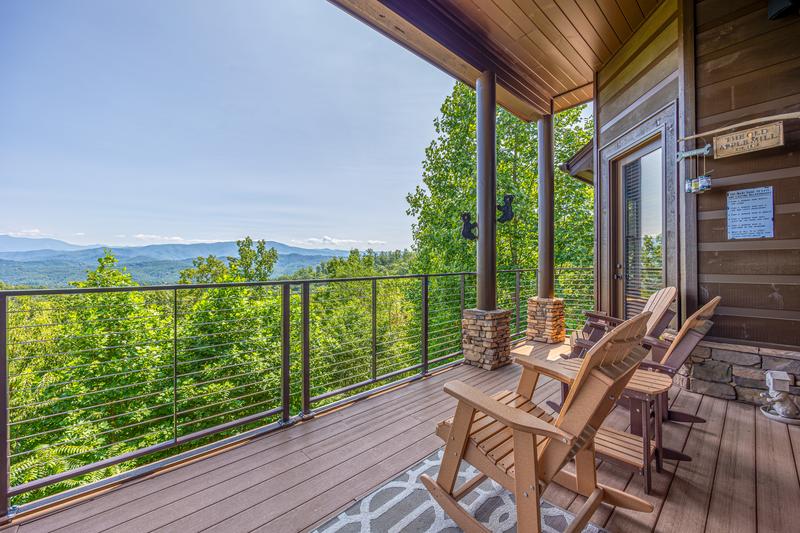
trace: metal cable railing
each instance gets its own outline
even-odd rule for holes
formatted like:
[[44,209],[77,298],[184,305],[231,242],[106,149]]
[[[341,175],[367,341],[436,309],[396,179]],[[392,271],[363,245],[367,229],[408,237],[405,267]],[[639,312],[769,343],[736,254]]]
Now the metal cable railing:
[[[356,278],[143,287],[88,288],[0,291],[0,379],[6,390],[0,396],[0,446],[8,460],[0,462],[0,508],[85,485],[253,428],[275,428],[461,361],[461,317],[464,309],[476,306],[475,273],[456,273]],[[497,273],[498,306],[512,310],[512,340],[524,339],[527,322],[527,299],[536,293],[536,271],[512,270]],[[567,301],[567,328],[579,327],[581,310],[593,308],[592,269],[556,269],[556,293]]]

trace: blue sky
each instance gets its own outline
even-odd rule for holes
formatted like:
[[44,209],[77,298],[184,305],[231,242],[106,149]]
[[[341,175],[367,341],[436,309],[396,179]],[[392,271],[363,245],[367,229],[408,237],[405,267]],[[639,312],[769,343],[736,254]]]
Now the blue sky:
[[434,137],[433,118],[455,82],[443,73],[323,0],[49,0],[3,0],[0,4],[0,193],[0,233],[61,238],[75,243],[134,244],[228,240],[248,235],[304,246],[397,248],[410,245],[410,220],[405,214],[405,197],[420,181],[424,149]]

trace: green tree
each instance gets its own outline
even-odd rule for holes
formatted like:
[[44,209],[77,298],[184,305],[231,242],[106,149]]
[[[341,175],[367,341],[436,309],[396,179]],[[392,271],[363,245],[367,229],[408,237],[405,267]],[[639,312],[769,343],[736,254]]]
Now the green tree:
[[252,281],[266,281],[270,279],[276,262],[278,258],[278,252],[273,248],[267,248],[265,240],[260,240],[254,243],[253,239],[249,236],[244,239],[237,241],[238,251],[238,257],[227,257],[225,261],[213,255],[205,257],[198,257],[193,260],[193,268],[183,270],[180,274],[180,283],[184,284],[197,283],[218,283]]
[[[475,243],[460,237],[461,213],[470,213],[475,221],[476,185],[476,107],[474,91],[458,82],[434,122],[437,137],[427,148],[423,168],[423,185],[407,196],[409,215],[415,218],[412,230],[414,249],[418,254],[415,267],[419,272],[442,272],[475,269]],[[535,123],[526,123],[498,107],[497,122],[497,192],[499,201],[506,194],[513,194],[515,218],[511,222],[498,225],[498,268],[535,268],[537,261],[537,132]],[[556,238],[556,263],[563,265],[590,265],[592,261],[593,235],[593,189],[558,170],[556,174],[555,200]],[[581,117],[582,108],[574,108],[558,114],[555,120],[555,136],[556,166],[566,160],[592,139],[592,121]]]

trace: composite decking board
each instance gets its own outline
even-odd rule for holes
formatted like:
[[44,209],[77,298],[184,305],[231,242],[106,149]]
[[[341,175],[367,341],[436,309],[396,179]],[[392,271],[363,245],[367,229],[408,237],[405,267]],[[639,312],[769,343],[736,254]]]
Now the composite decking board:
[[[299,467],[291,469],[273,478],[267,479],[247,474],[218,485],[211,490],[193,493],[182,499],[150,512],[148,516],[137,517],[131,524],[155,522],[162,525],[175,521],[179,524],[192,520],[203,522],[208,514],[216,514],[221,507],[227,510],[238,505],[245,505],[245,496],[253,500],[267,499],[276,492],[289,490],[307,479],[318,479],[327,471],[346,461],[353,468],[358,469],[360,465],[352,459],[391,439],[394,433],[402,433],[418,426],[418,422],[406,412],[398,408],[382,417],[377,425],[368,424],[366,429],[372,433],[354,441],[354,445],[346,446],[352,439],[350,428],[342,428],[342,436],[338,443],[340,447],[314,459]],[[412,408],[415,404],[421,412],[432,405],[436,414],[448,412],[449,404],[439,405],[446,399],[439,383],[431,394],[421,395],[424,400],[412,400]],[[498,374],[488,376],[484,374],[476,376],[472,383],[489,388],[495,384],[501,387],[505,376]],[[308,447],[310,455],[313,451],[313,443]],[[193,512],[200,513],[195,517],[190,517]],[[384,431],[379,428],[386,426],[388,430]]]
[[679,463],[660,513],[657,525],[663,529],[691,533],[704,531],[714,480],[716,466],[725,419],[727,404],[725,400],[704,396],[697,414],[707,421],[700,431],[696,424],[690,433],[683,452],[692,457],[692,461]]
[[[310,528],[317,526],[343,511],[357,500],[371,493],[374,488],[381,485],[385,482],[392,479],[409,468],[411,460],[406,455],[404,461],[400,462],[396,471],[358,493],[351,499],[343,503],[340,507],[316,520]],[[555,398],[560,390],[557,383],[553,381],[548,381],[545,385],[538,387],[534,396],[535,403],[543,403],[547,400]],[[419,450],[412,447],[409,451],[411,457],[417,457],[414,464],[434,451],[442,445],[441,439],[437,436],[435,441],[436,445],[430,452],[426,450]],[[329,492],[336,494],[335,490]]]
[[791,469],[787,459],[793,460],[793,453],[787,425],[769,421],[766,417],[759,415],[756,419],[756,437],[755,441],[756,455],[757,529],[762,532],[796,531],[800,518],[798,511],[798,502],[800,502],[800,490],[796,469]]
[[800,426],[789,426],[788,429],[794,457],[795,467],[796,472],[798,477],[798,481],[800,484]]
[[[632,482],[639,485],[639,493],[643,495],[643,476],[633,471],[622,468],[608,461],[600,460],[597,472],[598,482],[624,491]],[[607,418],[604,424],[613,429],[628,430],[630,426],[630,415],[628,410],[618,406]],[[590,521],[596,524],[602,526],[608,521],[614,510],[613,506],[603,503],[597,510]],[[576,494],[567,509],[575,514],[579,513],[580,507],[585,503],[586,498]],[[668,393],[670,406],[674,405],[680,391],[674,386]]]
[[[111,531],[177,530],[185,533],[210,528],[217,531],[294,531],[320,524],[442,445],[434,433],[437,422],[452,415],[454,400],[442,392],[442,384],[453,379],[463,380],[491,394],[502,389],[514,389],[519,375],[519,367],[511,366],[492,372],[460,366],[287,428],[255,438],[205,458],[126,483],[110,491],[42,517],[3,529],[3,533],[65,530],[87,533],[98,530],[103,518]],[[704,521],[706,532],[724,531],[726,514],[747,513],[747,506],[726,503],[732,490],[746,499],[746,488],[729,486],[746,477],[751,467],[750,496],[758,498],[759,531],[782,530],[800,520],[796,502],[800,497],[797,463],[800,453],[800,430],[765,420],[755,408],[673,389],[670,394],[674,409],[704,415],[710,422],[692,425],[669,422],[664,425],[664,445],[694,455],[693,463],[666,462],[664,474],[653,473],[653,494],[643,495],[642,477],[603,461],[598,470],[598,480],[649,500],[657,507],[653,514],[627,513],[611,508],[599,508],[592,521],[613,531],[671,531],[687,533],[695,529],[683,526],[675,514],[689,514],[693,524]],[[553,483],[544,496],[551,502],[573,510],[583,499]],[[544,400],[560,398],[558,383],[542,379],[533,400],[549,412]],[[628,411],[618,407],[607,419],[607,426],[621,430],[628,426]],[[207,505],[220,510],[232,502],[243,514],[226,512],[217,517],[197,505]],[[738,530],[750,530],[746,518],[729,517]],[[158,517],[168,509],[175,511],[167,528]],[[701,497],[680,495],[688,481]],[[180,508],[200,491],[204,494],[189,510]],[[250,499],[245,506],[235,504],[243,490]],[[260,469],[261,477],[245,478],[252,469]],[[326,461],[325,469],[306,466]],[[703,472],[709,472],[710,479],[698,479]]]
[[[207,487],[197,487],[196,479],[183,485],[183,492],[171,491],[169,499],[159,498],[147,508],[148,512],[142,515],[140,511],[127,519],[125,529],[129,525],[135,530],[139,530],[142,524],[163,526],[174,520],[180,520],[193,511],[218,504],[222,500],[245,491],[253,491],[265,484],[269,484],[268,490],[289,489],[303,479],[321,475],[325,470],[333,468],[374,444],[370,434],[392,424],[395,419],[405,419],[402,428],[415,426],[407,411],[395,405],[393,412],[382,417],[377,425],[365,424],[365,434],[353,435],[353,428],[343,428],[343,434],[315,443],[302,438],[290,441],[287,445],[306,454],[306,460],[297,465],[290,465],[276,472],[264,465],[259,466],[248,460],[252,469],[224,479],[225,471],[217,475],[216,482]],[[439,395],[433,394],[420,400],[412,399],[409,408],[422,410],[431,406],[438,407]],[[121,523],[122,514],[117,509],[105,515],[105,519],[95,524],[100,530]],[[316,446],[322,446],[334,439],[339,447],[313,458],[307,457]],[[265,455],[271,459],[271,463],[280,462],[280,447]],[[481,384],[503,376],[477,376]],[[96,530],[80,527],[81,533],[88,533]],[[357,442],[354,446],[346,447],[351,442]]]
[[[599,483],[619,489],[624,489],[629,479],[633,475],[631,471],[614,466],[607,461],[598,459],[597,478]],[[609,415],[603,425],[610,428],[623,430],[628,428],[630,418],[627,409],[617,406]],[[561,489],[570,496],[568,504],[561,506],[576,515],[586,501],[586,497],[574,493],[566,489]],[[608,504],[603,503],[597,510],[590,521],[596,524],[602,525],[613,510]]]
[[732,531],[756,531],[755,423],[756,409],[752,406],[739,403],[729,403],[727,407],[726,419],[721,441],[712,496],[705,528],[706,533],[726,533]]
[[[321,430],[325,428],[323,421],[327,422],[328,417],[321,417],[314,425],[302,424],[268,436],[273,438],[260,438],[244,445],[219,455],[190,464],[177,471],[170,472],[157,476],[157,481],[149,480],[144,495],[150,494],[160,486],[163,488],[171,485],[170,480],[177,478],[175,484],[193,478],[192,474],[198,471],[208,472],[220,467],[229,465],[234,460],[249,460],[244,465],[245,469],[252,468],[255,463],[254,454],[268,452],[277,446],[288,443],[294,439],[282,439],[281,437],[294,433],[296,438],[311,435],[324,438],[335,437],[342,432],[342,426],[333,425],[329,429],[335,430],[320,432],[316,429],[309,431],[302,430],[314,427],[318,424]],[[137,490],[133,487],[146,480],[142,480],[124,485],[127,491],[120,490],[105,496],[103,502],[121,501],[124,505],[136,499],[130,492]],[[82,506],[75,506],[70,510],[59,513],[58,523],[62,526],[69,523],[70,515],[77,516],[77,519],[84,520],[87,516]],[[384,416],[383,410],[368,409],[366,414],[373,418],[379,418]],[[387,410],[396,410],[400,404],[396,401],[385,400]],[[340,411],[329,415],[333,419],[342,419],[345,414]],[[277,442],[276,446],[264,446],[264,451],[257,448],[268,443]],[[406,392],[401,396],[409,396],[412,401],[417,401]],[[49,526],[45,517],[42,526]],[[455,371],[457,378],[463,374]],[[370,418],[361,417],[365,421],[369,422]],[[437,382],[444,380],[444,375]],[[219,461],[222,465],[215,465]]]
[[[650,513],[641,513],[615,508],[607,521],[603,525],[611,531],[641,532],[651,531],[655,528],[662,509],[663,502],[670,489],[676,465],[674,461],[665,461],[663,473],[653,472],[651,494],[645,494],[642,476],[632,474],[624,491],[644,499],[654,505],[654,511]],[[675,423],[664,423],[664,446],[683,452],[691,429],[690,425]],[[681,390],[675,399],[672,405],[675,409],[693,414],[697,412],[701,402],[702,396]]]
[[[221,468],[232,468],[232,464],[243,461],[240,466],[247,470],[258,464],[258,454],[268,453],[279,458],[277,451],[287,448],[279,448],[299,439],[310,439],[314,442],[337,437],[346,429],[352,428],[356,419],[361,424],[378,419],[410,402],[416,402],[415,390],[404,387],[372,398],[368,403],[363,401],[312,420],[253,440],[219,454],[193,462],[178,469],[144,478],[124,484],[118,489],[96,500],[73,506],[55,515],[46,516],[36,521],[45,529],[56,523],[62,527],[74,521],[82,521],[90,516],[119,505],[132,503],[136,499],[187,481],[197,482],[197,476],[213,472]],[[459,367],[428,378],[427,384],[438,386],[445,381],[475,375],[475,368]],[[305,448],[304,444],[294,450]]]
[[[332,500],[340,504],[339,508],[352,503],[356,497],[360,496],[371,487],[384,483],[407,469],[409,465],[409,455],[416,455],[419,461],[443,445],[441,441],[437,436],[430,448],[424,447],[420,450],[420,444],[415,444],[385,459],[380,463],[351,477],[344,483],[316,496],[311,500],[285,513],[279,513],[277,517],[270,521],[259,525],[255,531],[299,531],[304,530],[315,524],[319,520],[309,520],[308,516],[324,504],[329,505]],[[238,529],[237,524],[240,519],[237,515],[233,520],[224,522],[210,531],[230,531]],[[557,393],[557,388],[549,395],[552,396]],[[535,395],[534,400],[539,400]]]
[[[128,490],[120,489],[114,493],[106,495],[100,502],[113,501],[130,503],[136,498],[129,491],[144,491],[145,496],[151,492],[148,487],[167,488],[171,485],[187,481],[197,482],[191,474],[212,470],[216,463],[229,458],[236,458],[247,461],[241,464],[245,470],[254,466],[249,460],[257,452],[261,453],[265,451],[277,457],[282,445],[290,445],[293,439],[285,437],[292,434],[306,438],[310,435],[318,437],[335,437],[341,433],[343,428],[336,425],[331,426],[334,431],[326,431],[308,430],[319,426],[324,429],[324,424],[328,423],[328,418],[334,419],[341,418],[340,422],[352,420],[344,417],[340,410],[314,421],[314,424],[300,424],[291,428],[255,440],[249,443],[219,455],[190,464],[176,471],[163,474],[147,481],[147,487],[138,487],[141,482],[127,484]],[[85,504],[76,506],[69,510],[60,512],[58,518],[52,517],[49,524],[47,518],[43,518],[42,528],[49,529],[52,523],[70,523],[70,518],[85,519],[87,511]],[[387,398],[376,397],[378,405],[393,410],[398,407],[397,401],[392,402]],[[413,398],[405,388],[394,392],[402,393],[402,396]],[[357,404],[350,408],[356,411],[364,410],[362,404]],[[443,376],[435,376],[431,381],[438,377],[436,384],[447,378]],[[375,415],[379,418],[384,415],[381,410]],[[267,444],[277,442],[278,449]],[[364,416],[354,416],[363,420],[369,420]],[[232,461],[224,461],[223,467]],[[456,369],[451,372],[461,375]],[[259,452],[258,447],[267,448]],[[58,520],[65,514],[64,521]],[[374,408],[367,412],[373,414]],[[174,480],[176,474],[178,479]]]
[[[318,458],[281,476],[245,487],[223,499],[191,506],[194,511],[186,515],[184,505],[177,509],[183,516],[168,523],[171,530],[195,530],[225,521],[228,531],[239,531],[247,525],[265,523],[290,510],[299,504],[322,492],[339,487],[355,474],[408,447],[435,431],[436,421],[448,416],[454,408],[456,402],[448,396],[447,400],[438,402],[428,410],[428,415],[424,423],[412,418],[404,417],[391,426],[391,431],[378,431],[366,438],[360,439],[353,447],[336,450],[323,460]],[[499,375],[492,386],[482,387],[488,390],[503,386],[503,376]],[[153,518],[160,520],[171,518],[173,513],[164,513],[160,510]]]

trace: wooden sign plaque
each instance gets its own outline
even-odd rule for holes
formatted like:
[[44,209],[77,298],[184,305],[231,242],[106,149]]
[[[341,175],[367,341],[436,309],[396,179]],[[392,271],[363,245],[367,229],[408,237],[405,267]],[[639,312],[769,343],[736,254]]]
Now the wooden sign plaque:
[[718,136],[713,137],[714,151],[714,158],[718,159],[766,149],[784,145],[783,122],[775,122],[769,124]]

